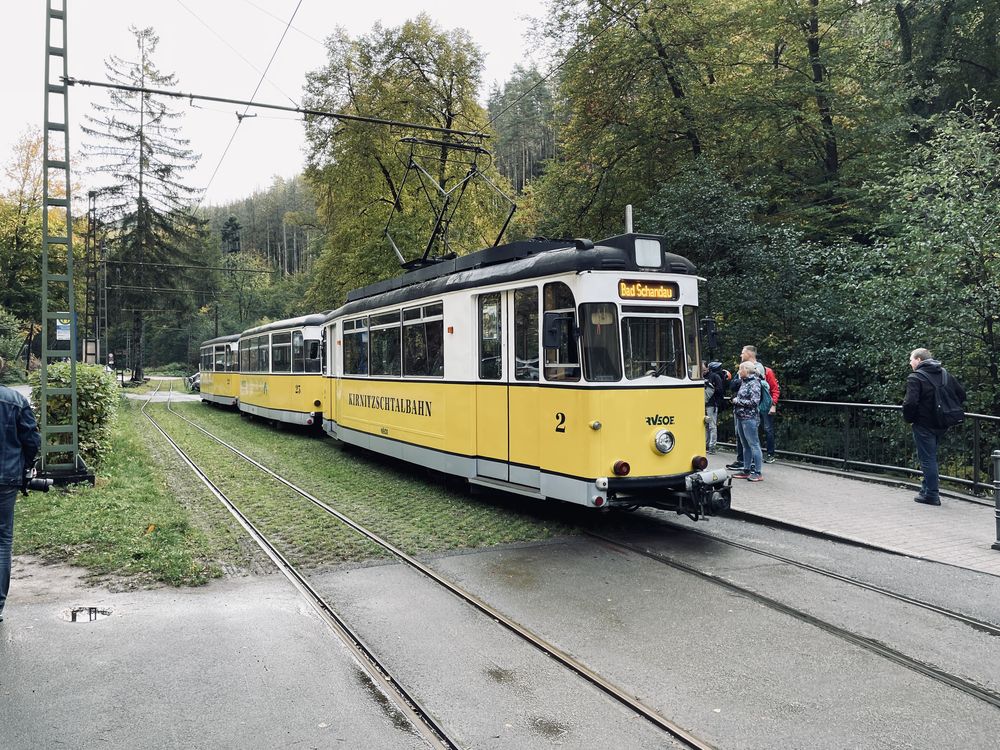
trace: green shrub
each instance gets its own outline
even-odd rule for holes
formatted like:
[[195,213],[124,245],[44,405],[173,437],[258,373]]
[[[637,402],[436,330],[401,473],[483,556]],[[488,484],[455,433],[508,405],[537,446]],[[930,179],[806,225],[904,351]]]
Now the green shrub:
[[[80,453],[89,468],[94,469],[109,452],[112,429],[119,404],[119,389],[114,374],[97,365],[76,364],[77,385],[78,435]],[[71,421],[71,400],[68,395],[49,396],[49,409],[48,420],[50,424],[65,424]],[[70,363],[54,363],[47,367],[49,387],[68,387],[70,382]],[[31,401],[37,417],[39,410],[40,387],[38,371],[29,375],[32,388]],[[56,455],[55,460],[62,460]]]
[[188,375],[198,369],[195,365],[187,364],[180,362],[172,362],[167,364],[146,368],[146,375],[153,375],[171,377],[183,377]]
[[17,368],[17,357],[21,349],[24,337],[23,332],[24,326],[23,322],[4,308],[0,307],[0,357],[4,361],[0,366],[0,377]]

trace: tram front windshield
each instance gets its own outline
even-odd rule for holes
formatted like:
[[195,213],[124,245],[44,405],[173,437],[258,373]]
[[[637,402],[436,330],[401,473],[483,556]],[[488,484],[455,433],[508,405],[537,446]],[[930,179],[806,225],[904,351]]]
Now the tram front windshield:
[[640,378],[647,375],[657,375],[683,379],[685,375],[685,359],[682,321],[678,318],[660,317],[623,317],[622,325],[625,377],[630,380]]

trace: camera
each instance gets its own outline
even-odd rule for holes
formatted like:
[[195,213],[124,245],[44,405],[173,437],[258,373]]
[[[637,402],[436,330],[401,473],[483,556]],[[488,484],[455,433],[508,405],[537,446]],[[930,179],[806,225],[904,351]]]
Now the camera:
[[48,492],[50,488],[53,484],[55,480],[44,478],[39,478],[34,475],[34,470],[30,469],[25,472],[25,476],[21,488],[22,494],[27,495],[29,491],[33,491]]

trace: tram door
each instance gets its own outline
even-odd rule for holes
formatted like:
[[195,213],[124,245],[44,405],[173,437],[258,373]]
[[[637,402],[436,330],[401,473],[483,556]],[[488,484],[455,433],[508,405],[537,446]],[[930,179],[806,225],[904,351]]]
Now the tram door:
[[508,426],[509,393],[505,375],[506,369],[507,348],[505,344],[506,294],[501,291],[480,295],[477,302],[478,354],[478,382],[476,389],[477,474],[482,477],[509,481],[508,463],[509,459]]

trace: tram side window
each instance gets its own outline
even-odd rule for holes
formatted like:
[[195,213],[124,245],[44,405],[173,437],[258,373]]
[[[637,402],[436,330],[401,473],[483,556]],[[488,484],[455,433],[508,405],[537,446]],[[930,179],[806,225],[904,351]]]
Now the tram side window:
[[249,372],[249,342],[245,340],[240,340],[239,343],[240,365],[240,372]]
[[623,320],[622,330],[625,361],[625,374],[627,379],[634,379],[649,375],[667,376],[680,379],[685,377],[684,347],[682,326],[680,318],[627,316]]
[[443,350],[443,305],[439,303],[403,311],[403,363],[405,376],[441,377],[444,373]]
[[225,358],[226,348],[223,346],[216,346],[214,349],[214,371],[219,372],[225,371]]
[[321,340],[311,339],[305,342],[305,372],[310,373],[320,373],[322,370]]
[[479,375],[482,380],[500,380],[502,375],[502,326],[500,292],[481,295],[479,299],[479,320],[480,358]]
[[298,373],[305,372],[305,350],[303,333],[300,329],[292,332],[291,346],[292,358],[292,371]]
[[271,360],[273,373],[286,373],[291,372],[291,332],[272,333],[271,342]]
[[362,318],[344,322],[343,350],[343,373],[348,374],[368,375],[368,318]]
[[616,305],[612,303],[592,303],[581,305],[581,312],[583,343],[583,363],[586,380],[593,382],[615,382],[620,380],[622,376]]
[[256,372],[261,373],[265,373],[269,372],[269,336],[265,335],[256,338],[257,355],[257,361]]
[[699,330],[697,315],[697,307],[686,304],[683,308],[684,325],[687,345],[686,350],[688,377],[694,380],[702,379],[700,351]]
[[521,381],[539,381],[538,298],[538,289],[533,287],[514,290],[514,323],[515,379]]
[[401,372],[401,344],[400,311],[370,316],[370,371],[372,375],[400,376]]
[[545,379],[551,381],[578,381],[580,377],[580,368],[576,333],[575,304],[572,292],[567,285],[561,282],[552,282],[544,286],[544,310],[543,329],[544,369]]

